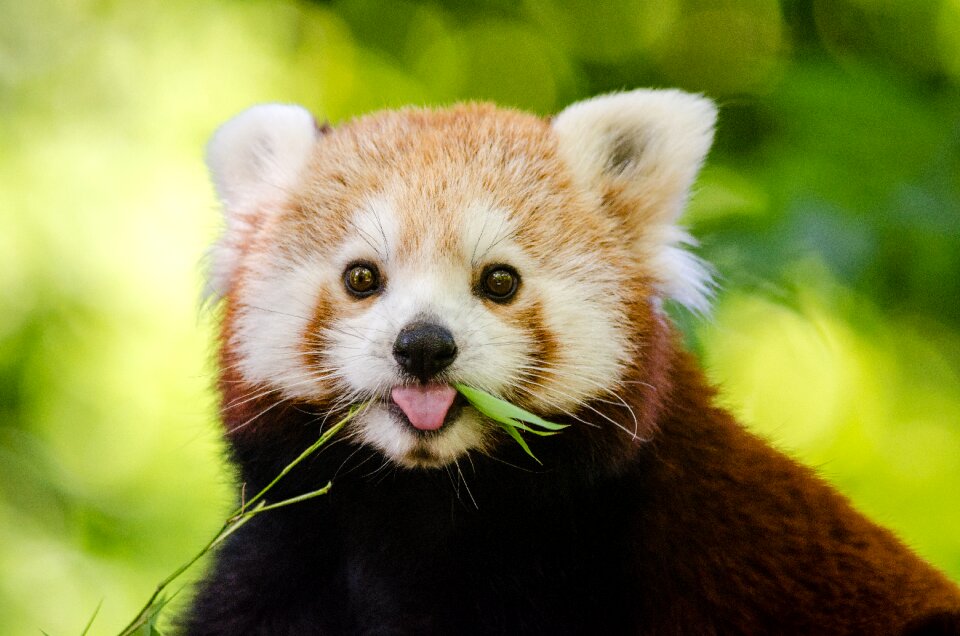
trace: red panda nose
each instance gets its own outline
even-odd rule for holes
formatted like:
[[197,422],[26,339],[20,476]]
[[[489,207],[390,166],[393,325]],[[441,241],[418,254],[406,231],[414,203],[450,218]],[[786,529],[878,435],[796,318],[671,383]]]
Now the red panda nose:
[[408,325],[400,331],[394,343],[393,356],[404,371],[426,383],[434,376],[451,364],[457,356],[458,350],[452,334],[449,330],[437,324],[424,322],[416,322]]

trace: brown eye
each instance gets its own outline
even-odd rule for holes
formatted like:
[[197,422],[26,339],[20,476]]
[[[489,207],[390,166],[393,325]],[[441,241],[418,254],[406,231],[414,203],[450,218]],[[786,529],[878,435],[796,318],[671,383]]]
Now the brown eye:
[[481,287],[480,291],[489,298],[497,302],[505,302],[511,299],[516,292],[519,282],[519,276],[514,269],[503,265],[495,265],[486,270],[481,280]]
[[347,268],[344,274],[344,284],[349,292],[358,297],[365,297],[374,294],[379,290],[380,284],[380,278],[378,270],[374,265],[363,263],[357,263]]

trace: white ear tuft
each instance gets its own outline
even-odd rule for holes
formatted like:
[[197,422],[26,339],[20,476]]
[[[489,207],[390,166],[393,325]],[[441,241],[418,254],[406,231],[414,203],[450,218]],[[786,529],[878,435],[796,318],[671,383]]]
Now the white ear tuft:
[[708,314],[715,289],[713,278],[713,269],[710,264],[691,252],[687,248],[697,246],[697,241],[681,228],[674,226],[667,226],[660,243],[646,253],[648,264],[658,281],[658,290],[664,297],[672,299],[694,312],[703,315]]
[[676,90],[637,90],[606,95],[573,104],[560,113],[553,122],[561,156],[571,168],[576,179],[583,187],[597,194],[620,215],[660,283],[660,292],[699,312],[705,309],[710,286],[709,267],[684,249],[693,240],[675,225],[686,203],[693,182],[712,143],[717,111],[710,99]]
[[218,297],[224,293],[241,254],[243,235],[254,225],[253,220],[276,209],[288,197],[308,160],[320,132],[312,115],[302,107],[291,105],[270,104],[251,107],[223,124],[215,133],[207,146],[207,162],[215,187],[223,205],[226,224],[225,232],[211,250],[209,279],[206,292],[206,297]]
[[259,204],[283,199],[306,163],[318,134],[316,123],[311,114],[300,106],[268,104],[252,107],[231,119],[220,127],[209,142],[207,150],[207,162],[211,175],[228,217],[235,212],[242,213]]

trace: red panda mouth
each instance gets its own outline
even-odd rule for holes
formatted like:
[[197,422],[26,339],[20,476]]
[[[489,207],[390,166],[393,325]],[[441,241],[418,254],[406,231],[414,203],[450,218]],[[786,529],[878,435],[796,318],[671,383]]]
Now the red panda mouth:
[[396,405],[413,427],[421,431],[435,431],[442,427],[446,421],[457,396],[457,391],[452,387],[446,384],[431,383],[423,385],[395,386],[391,392],[391,401]]

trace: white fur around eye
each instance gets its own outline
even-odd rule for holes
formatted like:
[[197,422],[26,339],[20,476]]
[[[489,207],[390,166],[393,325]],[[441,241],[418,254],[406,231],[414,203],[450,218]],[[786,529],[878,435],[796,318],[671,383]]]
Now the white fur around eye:
[[513,262],[525,258],[519,248],[514,245],[512,238],[516,231],[516,222],[511,219],[508,211],[478,200],[468,206],[463,213],[463,221],[461,233],[462,256],[467,263],[477,269],[487,264],[503,262],[517,267],[519,263]]
[[396,213],[390,200],[385,195],[371,195],[365,201],[352,215],[345,240],[334,258],[334,263],[344,267],[351,262],[359,260],[368,260],[383,266],[389,265],[392,261],[392,254],[396,251],[400,230],[397,220]]

